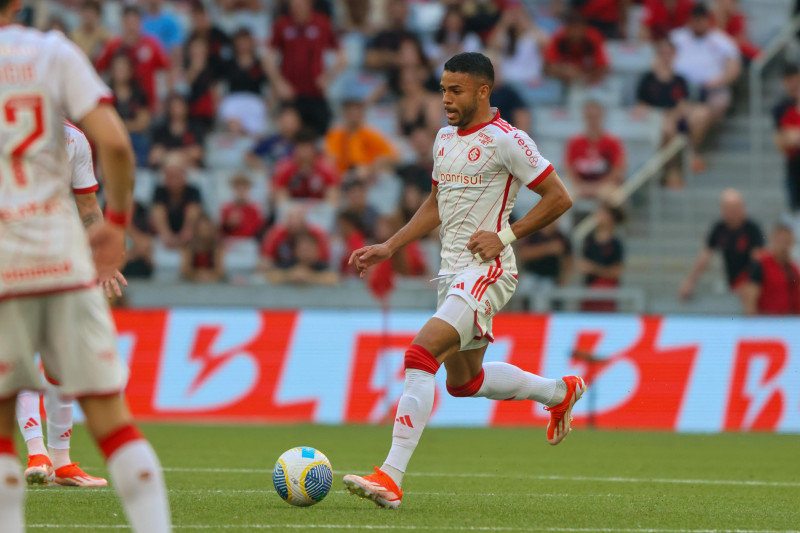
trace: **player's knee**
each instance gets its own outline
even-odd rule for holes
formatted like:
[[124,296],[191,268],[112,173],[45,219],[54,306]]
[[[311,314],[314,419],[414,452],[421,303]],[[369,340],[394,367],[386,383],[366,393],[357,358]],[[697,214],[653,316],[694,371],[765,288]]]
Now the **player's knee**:
[[425,348],[417,344],[413,344],[405,351],[404,367],[407,371],[411,369],[420,370],[435,375],[441,365],[432,354]]
[[451,396],[458,397],[471,397],[477,394],[483,384],[485,376],[483,369],[481,369],[479,373],[463,384],[456,386],[454,386],[448,383],[446,386],[448,392]]

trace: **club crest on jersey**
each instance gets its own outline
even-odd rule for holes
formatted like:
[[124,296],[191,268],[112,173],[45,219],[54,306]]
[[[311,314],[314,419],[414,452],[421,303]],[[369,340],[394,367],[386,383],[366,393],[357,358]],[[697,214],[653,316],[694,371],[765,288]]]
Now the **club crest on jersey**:
[[469,161],[474,163],[475,162],[481,157],[482,153],[481,148],[476,146],[472,148],[468,152],[467,156]]

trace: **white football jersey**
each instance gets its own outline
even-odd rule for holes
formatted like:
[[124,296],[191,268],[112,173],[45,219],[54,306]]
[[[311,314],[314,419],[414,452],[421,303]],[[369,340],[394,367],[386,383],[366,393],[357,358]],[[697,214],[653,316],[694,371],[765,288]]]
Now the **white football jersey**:
[[63,119],[80,121],[101,102],[110,100],[111,92],[99,78],[85,55],[60,32],[43,33],[16,25],[0,26],[0,299],[72,290],[92,285],[96,276],[86,235],[74,208],[71,192],[72,169],[68,159]]
[[[553,165],[540,155],[535,144],[526,133],[515,128],[501,118],[494,108],[495,116],[493,121],[462,131],[451,125],[440,129],[434,142],[433,155],[434,163],[432,179],[437,188],[438,209],[441,222],[440,237],[442,245],[440,275],[455,274],[468,267],[480,265],[467,248],[471,235],[480,230],[497,232],[509,226],[509,216],[521,186],[534,188],[553,171]],[[513,274],[517,272],[516,263],[512,247],[508,245],[491,264]]]
[[69,184],[72,190],[73,194],[86,194],[96,192],[99,187],[94,171],[93,161],[91,147],[88,140],[83,132],[73,124],[65,121],[64,126],[64,130],[66,145],[67,157],[71,172]]

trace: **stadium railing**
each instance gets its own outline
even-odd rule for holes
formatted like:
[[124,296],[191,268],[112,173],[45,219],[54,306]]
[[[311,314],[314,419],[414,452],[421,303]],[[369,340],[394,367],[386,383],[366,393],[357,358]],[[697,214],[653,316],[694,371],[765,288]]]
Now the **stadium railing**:
[[761,51],[749,67],[750,101],[749,105],[750,117],[751,155],[750,162],[750,177],[754,185],[758,182],[765,155],[763,119],[764,115],[764,93],[763,74],[765,69],[776,57],[794,38],[800,28],[800,13],[790,20]]

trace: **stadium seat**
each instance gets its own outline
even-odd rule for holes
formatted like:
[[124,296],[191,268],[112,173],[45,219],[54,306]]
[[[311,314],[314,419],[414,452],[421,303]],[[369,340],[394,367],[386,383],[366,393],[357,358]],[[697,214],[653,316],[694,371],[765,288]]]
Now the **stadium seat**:
[[367,198],[368,203],[378,211],[381,215],[390,215],[396,211],[401,199],[402,191],[402,184],[399,178],[393,175],[385,174],[378,177],[375,181],[369,188]]
[[237,136],[226,132],[216,132],[208,135],[206,139],[205,146],[206,153],[205,160],[207,167],[214,169],[228,169],[241,167],[246,155],[253,145],[253,140],[249,138],[241,136]]
[[135,178],[133,194],[135,200],[145,205],[149,205],[152,203],[154,190],[159,180],[159,176],[151,170],[142,168],[137,168]]
[[153,261],[154,265],[153,280],[161,282],[178,282],[180,278],[181,254],[179,250],[172,249],[165,247],[157,237],[153,242]]
[[439,2],[414,2],[409,4],[409,28],[413,31],[420,34],[432,34],[438,29],[445,13],[445,6]]
[[226,273],[231,275],[252,273],[258,265],[259,251],[259,244],[255,239],[247,238],[227,238],[224,242],[224,261]]

